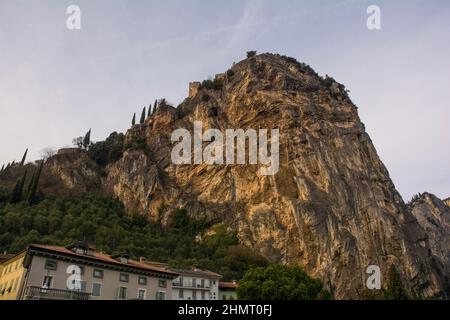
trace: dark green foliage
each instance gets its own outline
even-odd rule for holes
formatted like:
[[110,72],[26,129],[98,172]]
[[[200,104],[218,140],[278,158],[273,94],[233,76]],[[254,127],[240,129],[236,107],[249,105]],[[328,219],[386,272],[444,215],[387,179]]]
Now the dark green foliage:
[[[154,223],[141,216],[130,216],[126,215],[123,205],[117,200],[94,194],[87,195],[69,196],[43,200],[39,204],[30,206],[26,203],[8,204],[0,208],[0,251],[18,252],[31,243],[65,245],[82,240],[94,245],[97,251],[102,251],[112,254],[126,252],[133,258],[145,257],[149,260],[167,262],[175,266],[190,266],[195,265],[201,268],[207,268],[223,274],[226,279],[239,279],[250,266],[267,265],[267,260],[238,245],[237,237],[224,226],[216,226],[212,235],[203,235],[208,225],[203,221],[197,221],[188,217],[185,210],[178,210],[173,216],[168,226],[164,228],[158,223]],[[197,235],[202,235],[202,241],[196,241]]]
[[150,104],[148,108],[147,118],[148,117],[150,117],[152,113],[152,105]]
[[158,105],[158,102],[159,101],[155,100],[154,107],[152,113],[153,114],[154,114],[156,110]]
[[0,207],[5,204],[7,203],[10,198],[11,194],[9,189],[6,186],[0,185]]
[[146,140],[145,137],[144,137],[140,135],[135,135],[128,139],[127,142],[124,147],[124,150],[134,149],[137,150],[143,150],[144,152],[148,152],[149,150],[149,148]]
[[39,165],[34,174],[29,188],[26,200],[29,204],[32,204],[35,200],[36,193],[42,170],[44,163],[44,161],[42,160]]
[[256,56],[257,52],[255,51],[248,51],[247,54],[247,58],[251,58],[255,56]]
[[18,203],[22,201],[23,191],[24,186],[27,174],[27,171],[25,171],[22,177],[19,179],[17,181],[12,194],[11,196],[10,203],[14,203],[12,204]]
[[306,300],[331,299],[330,293],[324,289],[321,280],[309,277],[302,269],[296,266],[271,265],[266,268],[253,268],[247,271],[242,279],[239,283],[238,292],[239,299],[250,300]]
[[142,111],[140,120],[140,124],[144,124],[146,117],[146,107],[144,107]]
[[201,89],[212,90],[221,90],[223,87],[223,83],[222,81],[218,79],[213,79],[215,80],[204,80],[201,84]]
[[410,299],[408,293],[403,285],[401,277],[397,269],[394,265],[391,265],[389,270],[388,279],[388,285],[385,291],[385,298],[391,300],[408,300]]
[[234,76],[235,72],[231,69],[229,69],[226,73],[228,78],[230,78]]
[[134,113],[132,120],[132,125],[133,127],[136,123],[136,113]]
[[86,134],[83,139],[82,145],[84,149],[88,149],[91,143],[91,128]]
[[27,148],[23,156],[20,164],[23,166],[25,163],[28,151],[28,148]]
[[104,141],[102,141],[92,144],[88,152],[90,158],[94,161],[101,166],[105,166],[110,163],[119,160],[123,153],[124,139],[124,135],[121,133],[114,132]]

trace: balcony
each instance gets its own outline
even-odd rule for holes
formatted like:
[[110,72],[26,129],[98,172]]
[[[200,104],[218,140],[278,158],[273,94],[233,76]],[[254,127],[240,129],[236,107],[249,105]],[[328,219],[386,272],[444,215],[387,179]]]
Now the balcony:
[[79,291],[75,291],[56,289],[50,289],[39,287],[35,287],[27,287],[25,291],[25,295],[24,296],[26,300],[90,300],[90,293],[81,292]]
[[210,287],[206,285],[205,286],[201,286],[201,284],[195,284],[188,282],[189,283],[183,282],[184,283],[177,282],[173,282],[172,285],[175,288],[191,289],[202,290],[210,290]]

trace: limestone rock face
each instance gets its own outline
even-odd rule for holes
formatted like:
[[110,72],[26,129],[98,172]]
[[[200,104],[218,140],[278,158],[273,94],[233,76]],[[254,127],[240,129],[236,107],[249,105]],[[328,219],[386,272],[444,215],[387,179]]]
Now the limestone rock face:
[[450,274],[450,207],[443,201],[431,194],[427,193],[423,193],[421,196],[410,203],[411,211],[428,236],[432,253],[435,258],[434,263],[440,263],[445,270],[446,268],[446,274]]
[[449,208],[450,206],[450,198],[447,198],[442,201],[445,203]]
[[[292,59],[270,54],[263,54],[245,60],[235,65],[210,86],[201,86],[176,109],[161,102],[156,112],[149,117],[144,124],[135,126],[127,132],[125,141],[130,147],[119,161],[107,166],[100,184],[103,190],[120,198],[130,212],[137,212],[166,222],[175,208],[185,207],[192,217],[205,218],[213,222],[224,222],[237,231],[240,241],[258,251],[273,261],[301,265],[312,275],[320,277],[337,298],[355,298],[365,290],[366,268],[370,265],[378,265],[385,276],[390,265],[394,263],[402,274],[407,286],[423,296],[444,295],[445,279],[448,274],[448,246],[438,246],[442,238],[448,245],[448,230],[431,237],[427,232],[435,232],[432,222],[417,223],[429,216],[439,224],[448,218],[438,218],[430,204],[415,207],[412,213],[403,201],[390,178],[358,116],[357,109],[348,96],[343,86],[332,79],[319,77],[311,68]],[[262,165],[174,165],[171,160],[171,134],[175,129],[184,128],[192,132],[194,121],[202,121],[204,131],[213,128],[223,132],[227,129],[280,129],[280,169],[274,176],[262,176],[259,171]],[[61,167],[59,171],[68,185],[78,182],[77,175],[67,175]],[[80,170],[96,182],[97,178],[80,159]],[[440,263],[432,263],[433,258]]]
[[101,190],[101,179],[100,169],[95,162],[90,159],[86,151],[76,148],[71,149],[61,149],[58,153],[47,160],[45,164],[45,171],[52,173],[61,180],[62,185],[67,189],[78,192],[87,192]]

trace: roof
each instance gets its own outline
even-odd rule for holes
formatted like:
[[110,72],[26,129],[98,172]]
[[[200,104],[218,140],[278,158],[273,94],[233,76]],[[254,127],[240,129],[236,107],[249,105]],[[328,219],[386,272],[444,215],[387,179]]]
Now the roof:
[[9,260],[15,256],[17,254],[0,254],[0,263],[2,263],[8,260]]
[[58,246],[44,245],[32,244],[28,246],[28,249],[43,250],[66,255],[74,257],[97,260],[97,261],[113,265],[140,269],[145,271],[149,271],[162,273],[174,276],[175,278],[178,274],[169,270],[155,265],[151,265],[143,263],[130,259],[128,259],[128,263],[123,263],[115,259],[108,255],[94,251],[92,255],[86,255],[78,253],[64,247]]
[[209,278],[220,278],[223,276],[219,274],[209,270],[196,268],[194,267],[190,269],[184,269],[174,268],[170,267],[167,263],[163,263],[150,261],[146,261],[142,263],[144,263],[150,265],[155,266],[169,270],[179,275],[184,276],[189,276],[187,275],[193,276]]
[[2,264],[10,260],[12,260],[16,258],[24,255],[25,254],[25,250],[24,250],[20,252],[15,254],[0,254],[0,264]]
[[219,288],[228,289],[237,289],[238,285],[237,282],[219,282]]

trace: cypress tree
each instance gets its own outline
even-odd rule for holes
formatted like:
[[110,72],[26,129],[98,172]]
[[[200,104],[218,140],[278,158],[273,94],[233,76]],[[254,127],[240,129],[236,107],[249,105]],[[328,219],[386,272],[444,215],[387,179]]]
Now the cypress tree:
[[153,111],[152,113],[153,115],[156,111],[158,104],[158,102],[156,98],[154,105]]
[[132,120],[132,125],[133,127],[136,123],[136,113],[134,113]]
[[31,185],[28,192],[27,199],[26,199],[29,204],[32,204],[33,200],[34,200],[37,189],[37,188],[42,170],[44,162],[44,160],[42,160],[37,170],[33,176],[33,181],[32,179]]
[[28,148],[27,148],[22,158],[21,163],[22,167],[25,163],[25,161],[27,156]]
[[11,196],[9,202],[15,204],[13,203],[17,203],[18,196],[19,192],[19,188],[21,179],[17,179],[16,183]]
[[145,121],[146,111],[146,107],[144,107],[142,111],[140,120],[140,124],[143,124]]
[[22,199],[23,188],[24,186],[27,174],[27,171],[25,171],[22,177],[19,179],[17,181],[11,197],[10,202],[11,203],[16,204],[14,203],[19,203]]
[[28,194],[29,195],[33,184],[35,179],[36,173],[37,170],[36,169],[33,173],[33,174],[28,184],[27,190],[26,193],[26,198],[25,200],[29,199],[28,198]]
[[3,163],[1,170],[0,168],[0,172],[4,172],[3,171],[5,167],[5,165]]
[[147,117],[150,117],[152,113],[152,105],[150,104],[148,108],[148,112]]
[[83,140],[83,146],[86,150],[89,147],[90,143],[91,129],[86,133],[86,134]]
[[388,276],[388,284],[387,288],[385,292],[385,296],[387,299],[396,300],[409,300],[408,292],[406,290],[403,285],[400,274],[394,265],[391,265]]

